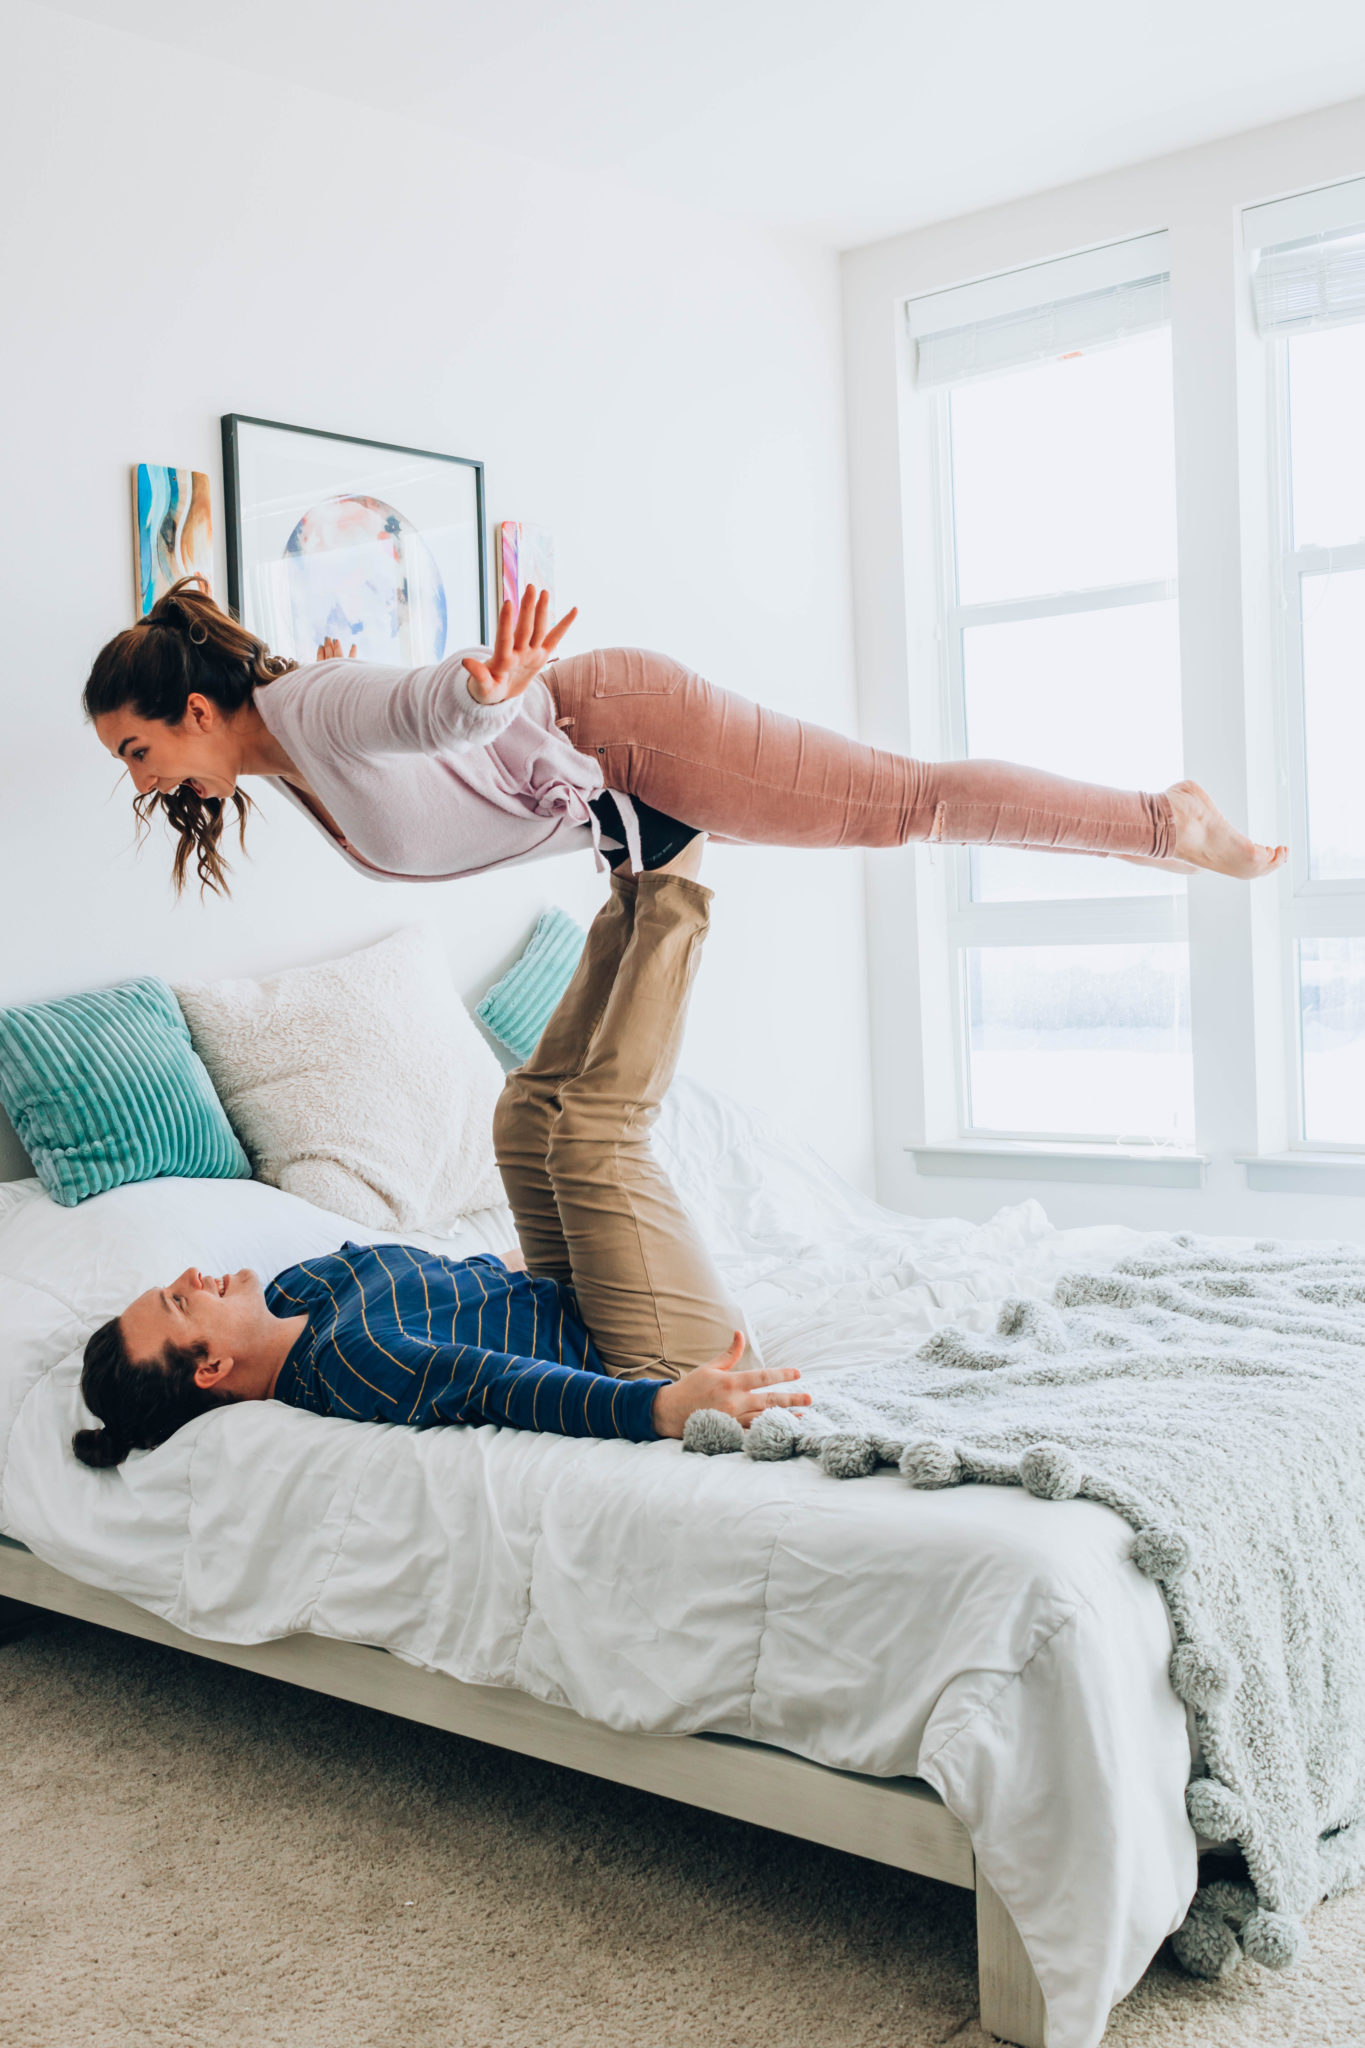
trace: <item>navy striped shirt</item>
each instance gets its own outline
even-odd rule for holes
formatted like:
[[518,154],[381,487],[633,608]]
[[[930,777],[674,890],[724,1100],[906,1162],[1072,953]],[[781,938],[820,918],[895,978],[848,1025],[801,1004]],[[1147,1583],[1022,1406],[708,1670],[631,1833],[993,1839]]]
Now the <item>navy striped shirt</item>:
[[324,1415],[416,1425],[487,1422],[578,1436],[653,1440],[652,1405],[663,1381],[618,1379],[605,1374],[569,1291],[552,1280],[514,1272],[487,1254],[456,1262],[409,1246],[362,1246],[347,1242],[334,1254],[305,1261],[278,1274],[265,1291],[267,1305],[279,1317],[306,1313],[308,1325],[291,1349],[274,1389],[274,1398]]

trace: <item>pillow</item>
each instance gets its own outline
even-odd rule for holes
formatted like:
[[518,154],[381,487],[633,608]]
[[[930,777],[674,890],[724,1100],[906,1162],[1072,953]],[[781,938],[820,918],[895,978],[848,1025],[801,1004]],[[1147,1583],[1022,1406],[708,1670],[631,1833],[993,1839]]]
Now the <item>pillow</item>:
[[[300,1260],[335,1251],[348,1237],[383,1243],[402,1233],[366,1230],[350,1218],[324,1212],[294,1196],[252,1180],[163,1180],[119,1188],[70,1210],[55,1208],[34,1181],[18,1184],[27,1197],[0,1214],[0,1289],[21,1285],[46,1295],[50,1307],[43,1337],[62,1338],[61,1357],[80,1347],[91,1331],[147,1287],[163,1283],[193,1263],[212,1273],[248,1267],[265,1280]],[[459,1260],[515,1241],[507,1211],[490,1208],[445,1236],[419,1232],[407,1238]],[[0,1319],[7,1341],[0,1349],[0,1390],[17,1360],[25,1361],[25,1343],[6,1317]]]
[[0,1097],[47,1193],[64,1208],[116,1186],[166,1175],[202,1178],[248,1177],[251,1171],[166,982],[150,977],[106,990],[0,1012]]
[[[299,1260],[334,1251],[347,1237],[389,1242],[394,1234],[458,1260],[515,1242],[507,1211],[485,1211],[449,1236],[372,1232],[254,1180],[163,1180],[113,1189],[71,1209],[56,1208],[33,1179],[16,1185],[0,1216],[0,1531],[20,1540],[63,1570],[184,1621],[184,1600],[201,1597],[207,1571],[221,1570],[220,1588],[249,1580],[257,1590],[274,1568],[289,1572],[297,1566],[287,1543],[277,1546],[276,1566],[262,1551],[214,1541],[217,1532],[186,1484],[194,1445],[209,1434],[214,1465],[227,1456],[220,1433],[226,1424],[236,1445],[245,1423],[248,1446],[233,1471],[255,1453],[277,1463],[281,1428],[304,1426],[322,1479],[320,1508],[336,1482],[324,1432],[349,1426],[263,1402],[200,1420],[154,1453],[137,1453],[116,1472],[92,1472],[73,1459],[71,1432],[94,1421],[78,1394],[83,1345],[90,1332],[149,1286],[163,1283],[192,1263],[213,1274],[248,1266],[265,1280]],[[312,1597],[295,1583],[295,1595],[305,1611]]]
[[515,965],[486,993],[475,1012],[488,1028],[522,1063],[531,1057],[549,1018],[562,996],[576,968],[586,940],[585,930],[562,909],[553,906],[541,915],[529,943]]
[[492,1148],[492,1113],[503,1075],[454,990],[444,953],[429,929],[413,927],[341,959],[256,980],[185,983],[175,988],[196,1046],[261,1180],[371,1228],[440,1228],[467,1212],[504,1200]]

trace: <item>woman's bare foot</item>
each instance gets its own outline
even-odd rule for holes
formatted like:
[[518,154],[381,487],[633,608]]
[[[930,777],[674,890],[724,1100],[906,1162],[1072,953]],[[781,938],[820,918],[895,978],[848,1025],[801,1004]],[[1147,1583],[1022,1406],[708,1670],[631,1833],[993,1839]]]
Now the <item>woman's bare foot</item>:
[[698,832],[672,859],[651,870],[652,873],[679,875],[696,881],[700,873],[707,836],[706,832]]
[[1255,843],[1231,825],[1200,786],[1191,781],[1181,781],[1165,792],[1174,812],[1175,842],[1173,851],[1176,861],[1188,862],[1192,867],[1247,880],[1263,877],[1284,865],[1288,848]]

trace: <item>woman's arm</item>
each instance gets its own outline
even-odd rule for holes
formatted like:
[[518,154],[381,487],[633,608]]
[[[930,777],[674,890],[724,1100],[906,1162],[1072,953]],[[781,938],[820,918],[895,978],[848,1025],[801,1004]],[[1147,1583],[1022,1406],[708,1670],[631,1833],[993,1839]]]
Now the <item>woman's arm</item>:
[[326,676],[309,685],[299,708],[311,747],[322,752],[362,759],[391,754],[449,754],[486,746],[503,731],[517,713],[516,702],[482,705],[469,694],[470,678],[464,666],[465,649],[439,662],[410,670],[353,660],[334,660]]
[[309,711],[318,724],[314,738],[360,758],[393,753],[452,753],[488,745],[516,716],[517,702],[550,658],[577,615],[575,610],[547,631],[547,597],[528,586],[515,619],[510,601],[503,605],[493,649],[485,659],[480,650],[463,650],[437,663],[409,670],[341,659],[339,642],[326,641],[318,657],[337,663],[323,690],[310,693]]

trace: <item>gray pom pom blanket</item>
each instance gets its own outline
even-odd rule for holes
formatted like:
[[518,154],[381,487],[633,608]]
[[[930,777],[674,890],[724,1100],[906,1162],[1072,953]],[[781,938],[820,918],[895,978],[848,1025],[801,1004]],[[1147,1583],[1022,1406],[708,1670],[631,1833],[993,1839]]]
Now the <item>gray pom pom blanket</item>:
[[1024,1486],[1043,1499],[1088,1498],[1110,1507],[1133,1527],[1132,1563],[1162,1586],[1175,1630],[1170,1682],[1194,1715],[1201,1755],[1186,1800],[1197,1833],[1241,1848],[1250,1882],[1220,1880],[1202,1887],[1173,1945],[1184,1966],[1203,1977],[1224,1974],[1244,1953],[1270,1968],[1290,1964],[1301,1947],[1300,1917],[1312,1904],[1365,1880],[1365,1253],[1351,1246],[1263,1243],[1247,1251],[1177,1236],[1106,1273],[1062,1277],[1051,1306],[1028,1300],[1006,1304],[994,1339],[943,1329],[908,1360],[822,1381],[811,1410],[771,1410],[743,1436],[731,1420],[709,1411],[690,1419],[686,1447],[711,1452],[743,1448],[752,1457],[816,1456],[830,1476],[850,1479],[895,1463],[913,1486],[940,1487],[970,1482]]

